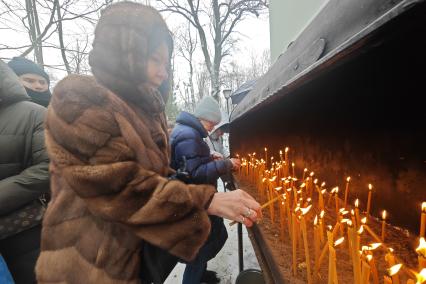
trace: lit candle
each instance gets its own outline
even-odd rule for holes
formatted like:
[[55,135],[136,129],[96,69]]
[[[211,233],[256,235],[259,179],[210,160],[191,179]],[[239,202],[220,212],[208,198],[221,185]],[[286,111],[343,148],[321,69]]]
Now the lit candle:
[[346,182],[347,180],[346,185],[344,199],[344,206],[346,209],[347,205],[349,190],[349,185],[351,177],[347,177]]
[[305,216],[309,211],[313,205],[309,205],[309,206],[305,208],[301,208],[301,225],[303,241],[304,247],[306,264],[307,270],[307,274],[308,284],[312,284],[311,270],[310,257],[309,252],[308,241],[306,225]]
[[283,162],[282,151],[281,149],[279,152],[279,153],[281,164]]
[[265,162],[266,169],[268,169],[268,151],[266,147],[264,148]]
[[320,210],[324,210],[324,199],[323,194],[324,194],[326,190],[325,189],[323,190],[318,190],[319,198],[319,208]]
[[308,170],[306,167],[303,171],[302,180],[302,181],[305,180],[305,175]]
[[384,243],[385,237],[385,233],[386,219],[387,215],[386,210],[383,210],[382,215],[382,225],[381,238]]
[[360,221],[359,206],[359,199],[356,199],[355,202],[355,216],[356,222],[355,227],[359,226],[360,225]]
[[397,274],[400,269],[402,265],[396,265],[396,262],[395,257],[392,252],[393,252],[393,249],[389,249],[387,254],[385,255],[385,259],[388,264],[390,268],[387,272],[388,272],[388,275],[392,278],[392,282],[390,283],[399,284],[400,282],[399,278],[398,274]]
[[416,249],[416,251],[418,255],[418,261],[419,271],[420,271],[425,268],[426,268],[426,243],[425,238],[421,237],[419,241],[419,245]]
[[293,161],[292,166],[292,176],[295,177],[295,164]]
[[421,213],[421,219],[420,234],[420,238],[425,238],[426,222],[426,202],[423,202],[421,208],[422,212]]
[[366,213],[368,217],[370,213],[371,204],[372,190],[373,186],[370,184],[368,184],[368,190],[369,188],[368,196],[367,205],[367,209]]
[[332,192],[334,191],[335,206],[336,214],[337,221],[339,221],[339,215],[340,217],[339,210],[339,199],[338,195],[339,189],[338,187],[335,187]]
[[[283,201],[279,203],[280,222],[280,228],[281,236],[281,240],[284,241],[285,232],[284,228],[285,220],[285,206],[286,198],[285,194],[282,195]],[[283,187],[279,187],[279,190],[283,189],[281,188]]]

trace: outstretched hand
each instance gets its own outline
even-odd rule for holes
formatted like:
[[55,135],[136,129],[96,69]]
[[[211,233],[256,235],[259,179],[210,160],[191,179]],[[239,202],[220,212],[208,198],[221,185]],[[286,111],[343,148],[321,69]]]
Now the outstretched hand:
[[221,217],[239,222],[247,226],[247,227],[251,227],[257,220],[261,218],[261,205],[252,197],[247,193],[241,189],[237,189],[237,190],[229,192],[219,192],[215,194],[209,207],[207,213],[211,215],[215,215]]

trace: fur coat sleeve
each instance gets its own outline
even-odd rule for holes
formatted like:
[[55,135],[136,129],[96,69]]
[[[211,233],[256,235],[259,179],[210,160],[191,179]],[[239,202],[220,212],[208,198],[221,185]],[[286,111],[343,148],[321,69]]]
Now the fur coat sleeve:
[[210,225],[205,210],[216,191],[213,187],[205,185],[186,185],[178,181],[171,181],[164,177],[169,172],[168,144],[165,132],[161,127],[155,127],[159,119],[146,114],[139,114],[120,98],[95,82],[91,77],[71,76],[59,83],[55,89],[54,95],[48,111],[46,125],[46,142],[51,161],[50,171],[54,177],[53,188],[53,199],[58,198],[62,191],[70,190],[85,202],[89,211],[95,218],[125,226],[140,238],[169,251],[173,254],[187,260],[193,258],[208,236]]

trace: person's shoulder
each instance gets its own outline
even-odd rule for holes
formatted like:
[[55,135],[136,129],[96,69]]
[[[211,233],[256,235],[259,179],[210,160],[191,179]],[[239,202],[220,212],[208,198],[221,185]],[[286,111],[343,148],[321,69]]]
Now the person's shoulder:
[[172,132],[171,137],[177,141],[180,141],[190,139],[198,139],[201,137],[200,136],[197,131],[193,128],[187,125],[181,124],[177,124]]
[[35,120],[39,121],[43,121],[46,113],[46,108],[43,106],[37,104],[30,101],[24,100],[25,101],[21,101],[17,102],[9,107],[13,108],[13,112],[16,117],[22,117],[19,119],[28,119],[28,117],[34,117]]
[[54,110],[57,115],[59,115],[67,121],[72,121],[88,108],[102,108],[108,104],[109,90],[98,83],[93,76],[79,75],[69,75],[57,83],[53,91],[50,107]]

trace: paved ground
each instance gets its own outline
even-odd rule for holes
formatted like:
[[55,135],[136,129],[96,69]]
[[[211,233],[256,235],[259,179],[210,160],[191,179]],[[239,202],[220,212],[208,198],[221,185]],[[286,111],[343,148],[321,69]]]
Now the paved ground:
[[[231,227],[228,225],[229,221],[225,219],[225,223],[228,231],[228,239],[224,247],[215,258],[208,263],[208,269],[217,272],[222,284],[233,284],[239,272],[238,255],[237,226],[235,225]],[[259,269],[259,266],[245,227],[244,226],[243,233],[244,263],[244,269],[254,268]],[[165,284],[177,284],[181,283],[184,268],[184,264],[178,264],[166,281]],[[223,187],[219,187],[219,190],[223,190]],[[218,184],[221,184],[220,180]]]

